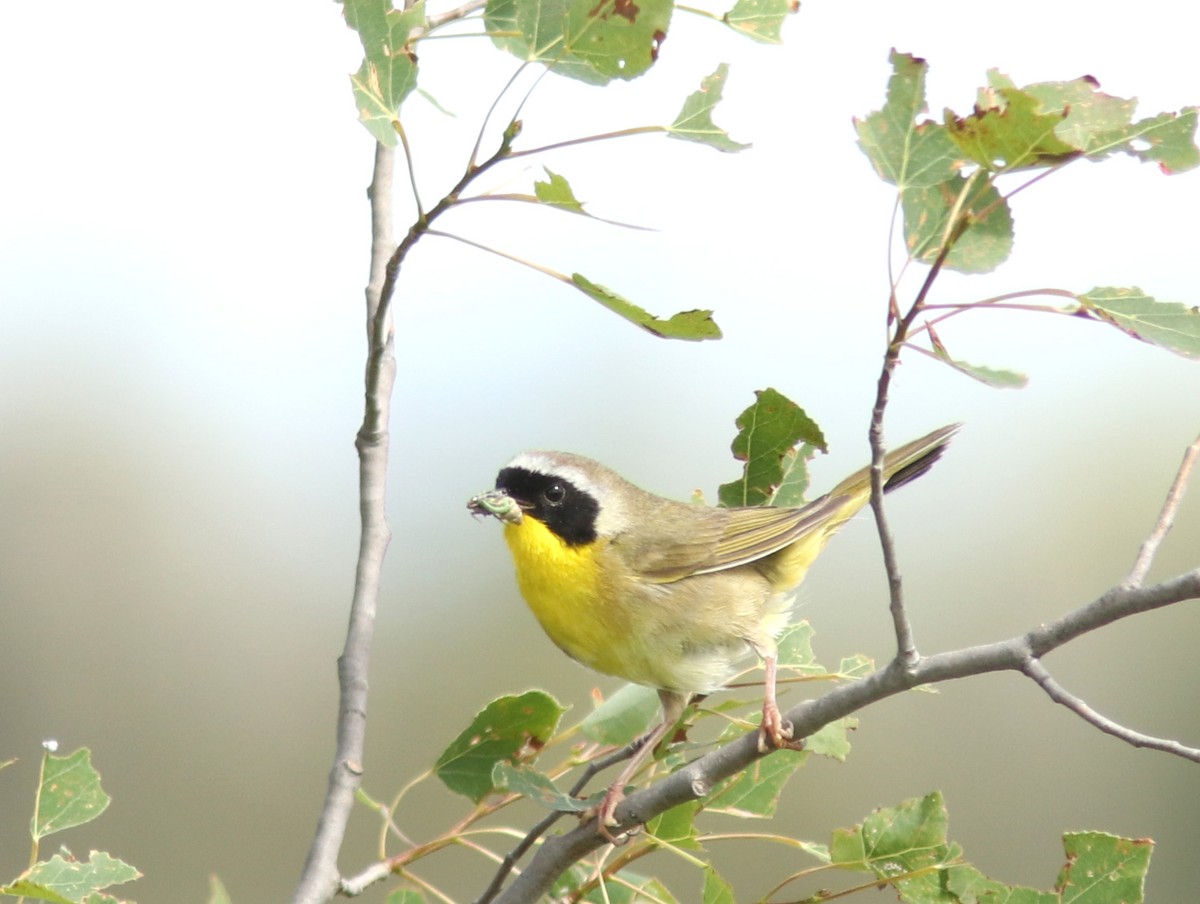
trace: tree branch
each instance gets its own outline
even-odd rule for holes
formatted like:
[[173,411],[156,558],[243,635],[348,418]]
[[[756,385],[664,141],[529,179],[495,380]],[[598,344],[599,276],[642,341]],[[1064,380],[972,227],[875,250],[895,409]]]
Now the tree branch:
[[1055,681],[1038,659],[1029,659],[1023,671],[1042,688],[1053,701],[1064,706],[1097,728],[1134,746],[1159,750],[1200,762],[1200,749],[1187,747],[1176,741],[1149,736],[1126,727],[1098,713],[1083,700],[1067,691]]
[[[802,702],[785,713],[799,737],[811,735],[826,725],[884,699],[923,684],[930,684],[998,671],[1018,671],[1042,682],[1037,668],[1029,665],[1049,652],[1086,633],[1126,617],[1187,600],[1200,599],[1200,568],[1148,588],[1120,585],[1059,619],[1007,640],[924,657],[910,667],[895,659],[885,668],[860,681],[838,687],[818,699]],[[675,806],[705,796],[717,782],[740,771],[760,756],[756,732],[752,732],[698,759],[650,787],[632,794],[616,808],[614,834],[632,828]],[[556,878],[573,863],[605,844],[590,820],[567,833],[546,839],[523,872],[495,899],[495,904],[514,904],[535,901],[548,892]],[[1124,730],[1115,736],[1192,759],[1194,749]]]
[[369,282],[366,289],[368,344],[364,419],[355,443],[359,456],[361,537],[347,636],[338,667],[340,695],[336,734],[336,751],[316,832],[293,901],[297,904],[316,904],[334,896],[340,882],[337,859],[363,769],[369,661],[384,556],[391,537],[385,510],[390,408],[396,368],[388,305],[395,282],[389,267],[397,249],[393,237],[392,193],[395,157],[394,150],[377,143],[372,182],[368,190],[372,224],[372,245]]
[[335,756],[317,829],[293,900],[294,904],[314,904],[327,900],[343,887],[336,861],[362,774],[365,740],[369,661],[384,556],[392,535],[386,519],[386,483],[389,443],[390,410],[396,370],[392,308],[400,268],[407,255],[436,219],[457,204],[462,191],[478,176],[508,156],[518,129],[514,123],[505,133],[498,151],[480,165],[470,164],[458,183],[427,213],[421,213],[398,245],[394,238],[392,199],[396,151],[377,143],[372,183],[368,190],[372,223],[371,277],[366,290],[368,347],[364,419],[354,443],[359,454],[361,538],[347,637],[338,665],[340,694]]

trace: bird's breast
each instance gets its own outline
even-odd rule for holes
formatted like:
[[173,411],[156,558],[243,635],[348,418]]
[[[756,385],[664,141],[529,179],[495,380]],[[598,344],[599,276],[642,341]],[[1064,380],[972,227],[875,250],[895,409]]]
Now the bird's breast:
[[593,669],[633,680],[623,667],[620,650],[631,632],[621,601],[605,598],[606,581],[602,559],[606,541],[570,547],[536,518],[526,517],[518,524],[505,525],[505,536],[515,563],[519,590],[547,635],[567,654]]

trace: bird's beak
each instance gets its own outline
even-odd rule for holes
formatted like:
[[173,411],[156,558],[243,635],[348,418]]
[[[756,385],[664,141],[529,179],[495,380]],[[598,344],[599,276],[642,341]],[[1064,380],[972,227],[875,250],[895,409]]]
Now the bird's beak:
[[468,503],[468,508],[474,515],[483,516],[490,515],[505,523],[519,524],[523,517],[523,512],[519,502],[503,490],[496,489],[472,497]]

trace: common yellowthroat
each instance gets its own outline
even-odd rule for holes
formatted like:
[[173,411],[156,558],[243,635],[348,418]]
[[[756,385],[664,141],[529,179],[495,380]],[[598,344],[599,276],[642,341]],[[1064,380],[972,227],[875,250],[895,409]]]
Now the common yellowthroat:
[[[822,497],[801,507],[715,507],[673,501],[644,491],[596,461],[569,452],[531,451],[518,455],[499,472],[494,489],[469,500],[472,513],[499,518],[514,561],[520,591],[548,636],[569,656],[599,672],[658,689],[665,720],[645,737],[637,754],[610,788],[599,810],[599,829],[606,837],[626,782],[676,723],[692,694],[714,692],[738,671],[738,663],[753,651],[764,660],[765,688],[759,747],[800,747],[776,703],[776,637],[788,622],[793,592],[830,537],[870,499],[870,468],[860,469]],[[951,424],[888,453],[883,468],[886,490],[893,489],[927,472],[959,426]]]

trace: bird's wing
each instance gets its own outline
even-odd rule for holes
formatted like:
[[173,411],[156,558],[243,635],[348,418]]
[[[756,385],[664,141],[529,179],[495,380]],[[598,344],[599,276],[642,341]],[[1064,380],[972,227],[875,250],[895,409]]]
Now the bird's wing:
[[660,538],[646,543],[633,556],[627,557],[628,563],[642,579],[658,583],[672,582],[690,576],[729,569],[758,560],[792,544],[835,518],[848,500],[845,495],[823,497],[801,508],[751,507],[708,510],[708,517],[699,520],[686,541],[665,542]]

